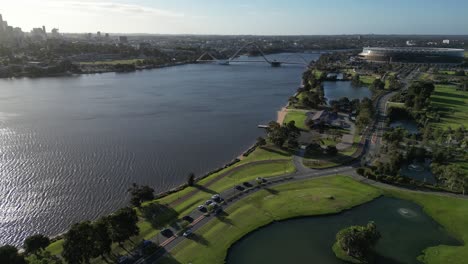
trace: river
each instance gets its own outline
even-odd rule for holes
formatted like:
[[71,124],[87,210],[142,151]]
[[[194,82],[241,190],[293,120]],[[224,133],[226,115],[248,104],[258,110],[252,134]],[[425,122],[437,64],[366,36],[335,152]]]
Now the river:
[[[276,113],[287,101],[299,85],[304,66],[284,66],[277,68],[261,63],[239,63],[228,66],[205,64],[188,65],[122,74],[112,73],[54,78],[0,80],[0,210],[0,244],[21,245],[25,237],[37,233],[55,235],[65,231],[71,224],[84,220],[93,220],[128,204],[127,188],[134,182],[151,185],[158,193],[185,182],[187,174],[192,171],[197,175],[201,175],[230,161],[254,143],[256,138],[264,133],[256,126],[276,119]],[[276,54],[271,58],[284,59],[291,54]],[[303,54],[309,60],[318,58],[318,54]]]

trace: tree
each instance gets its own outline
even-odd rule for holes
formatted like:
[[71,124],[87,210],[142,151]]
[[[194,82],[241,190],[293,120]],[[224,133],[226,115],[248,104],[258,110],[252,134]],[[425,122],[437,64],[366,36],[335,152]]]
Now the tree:
[[95,251],[93,253],[93,257],[97,257],[101,256],[104,260],[106,254],[110,254],[111,250],[112,241],[109,235],[109,222],[107,217],[104,217],[93,223],[94,235],[94,242],[95,246],[94,247]]
[[258,137],[257,140],[256,145],[262,147],[260,146],[265,146],[267,144],[266,140],[262,137]]
[[135,210],[129,207],[127,207],[119,210],[115,213],[109,216],[109,223],[110,237],[112,241],[121,244],[125,241],[131,238],[131,237],[139,234],[139,229],[137,225],[138,217]]
[[288,137],[287,129],[286,128],[281,126],[276,122],[270,122],[268,127],[267,130],[268,139],[274,144],[279,147],[282,147],[286,141]]
[[24,247],[26,253],[28,254],[32,253],[36,253],[41,250],[47,247],[50,243],[50,239],[47,237],[41,234],[37,234],[29,237],[25,239],[23,247]]
[[153,200],[154,198],[154,189],[148,186],[139,186],[138,184],[134,183],[133,183],[131,188],[128,189],[132,197],[130,202],[133,206],[140,207],[142,202],[147,201]]
[[72,225],[71,229],[64,235],[64,239],[62,255],[65,260],[70,264],[89,263],[90,259],[92,258],[96,251],[94,247],[95,243],[94,242],[94,229],[89,221],[84,222]]
[[373,248],[380,238],[381,236],[374,222],[370,222],[365,226],[352,226],[344,229],[338,232],[336,236],[337,243],[343,251],[345,251],[347,255],[359,259],[363,260],[368,259],[371,255]]
[[379,90],[383,90],[385,87],[385,83],[380,79],[375,79],[371,85],[370,89],[375,91]]
[[338,154],[338,150],[337,150],[336,146],[332,145],[330,145],[326,147],[326,150],[325,150],[328,155],[334,156]]
[[188,174],[187,179],[187,185],[190,186],[194,186],[195,182],[195,174],[192,172]]
[[362,83],[360,79],[360,75],[359,74],[355,74],[352,78],[351,82],[352,86],[357,87],[361,85]]
[[9,245],[5,245],[5,246],[0,247],[0,263],[17,264],[26,264],[26,262],[23,256],[19,255],[17,248],[13,246]]

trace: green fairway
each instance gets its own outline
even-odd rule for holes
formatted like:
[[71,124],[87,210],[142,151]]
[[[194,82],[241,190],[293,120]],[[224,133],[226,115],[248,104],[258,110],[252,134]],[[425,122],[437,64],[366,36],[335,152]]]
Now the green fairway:
[[309,111],[293,110],[288,110],[288,112],[284,120],[284,123],[288,123],[291,121],[295,121],[295,125],[300,129],[305,130],[309,130],[305,123],[307,119],[307,112]]
[[444,128],[448,128],[450,126],[453,130],[463,125],[468,128],[468,91],[457,91],[455,86],[447,85],[437,85],[434,93],[431,97],[431,102],[433,106],[440,109],[441,114],[441,118],[440,122],[433,122],[433,126]]
[[362,75],[364,76],[360,76],[360,80],[364,85],[368,86],[372,85],[372,84],[378,76],[372,75]]
[[[189,240],[185,240],[173,250],[172,257],[168,257],[161,263],[201,263],[205,264],[214,263],[223,263],[229,246],[246,234],[260,227],[272,222],[293,217],[336,213],[371,200],[379,196],[381,192],[377,189],[357,182],[349,178],[341,176],[335,176],[312,180],[308,180],[281,185],[257,192],[235,204],[227,210],[228,217],[213,220],[196,232],[196,236],[207,243],[199,243]],[[330,199],[331,195],[335,199]]]
[[438,196],[429,194],[415,193],[403,191],[391,190],[385,190],[385,194],[391,196],[412,201],[422,206],[425,212],[440,224],[453,236],[464,242],[464,246],[447,246],[443,245],[427,248],[429,249],[424,250],[424,255],[420,256],[420,260],[425,263],[432,264],[440,263],[441,264],[449,263],[454,264],[460,264],[465,263],[468,258],[468,226],[467,222],[468,216],[468,200],[459,199],[455,198]]

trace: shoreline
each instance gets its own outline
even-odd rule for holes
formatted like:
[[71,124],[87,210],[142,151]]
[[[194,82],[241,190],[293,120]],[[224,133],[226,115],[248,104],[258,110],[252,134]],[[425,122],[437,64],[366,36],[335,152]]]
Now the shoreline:
[[[186,62],[181,62],[151,66],[139,66],[135,68],[135,70],[126,71],[108,70],[105,69],[92,71],[72,72],[68,72],[49,74],[33,76],[34,75],[23,74],[13,75],[15,76],[0,77],[0,80],[11,80],[28,78],[33,79],[45,78],[68,77],[86,75],[100,74],[109,73],[128,73],[137,72],[145,70],[150,70],[166,68],[191,64],[197,63],[192,61],[184,61]],[[105,65],[107,64],[102,64]]]

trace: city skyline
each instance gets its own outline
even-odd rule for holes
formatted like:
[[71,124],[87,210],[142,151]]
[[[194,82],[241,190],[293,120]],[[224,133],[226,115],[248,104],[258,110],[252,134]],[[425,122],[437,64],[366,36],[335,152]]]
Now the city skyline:
[[67,33],[105,32],[114,33],[185,34],[250,35],[324,35],[347,34],[430,34],[461,35],[468,34],[468,30],[464,25],[468,24],[468,18],[462,12],[468,8],[468,3],[462,3],[452,0],[441,2],[428,2],[419,0],[405,1],[381,1],[377,3],[368,0],[356,1],[333,0],[328,2],[299,0],[285,1],[267,1],[263,0],[251,1],[222,2],[210,0],[200,0],[195,4],[188,0],[161,1],[135,0],[91,0],[79,1],[67,0],[63,1],[51,0],[38,1],[32,0],[22,0],[8,1],[2,4],[0,12],[9,24],[27,31],[45,25],[48,29],[59,28],[60,32]]

